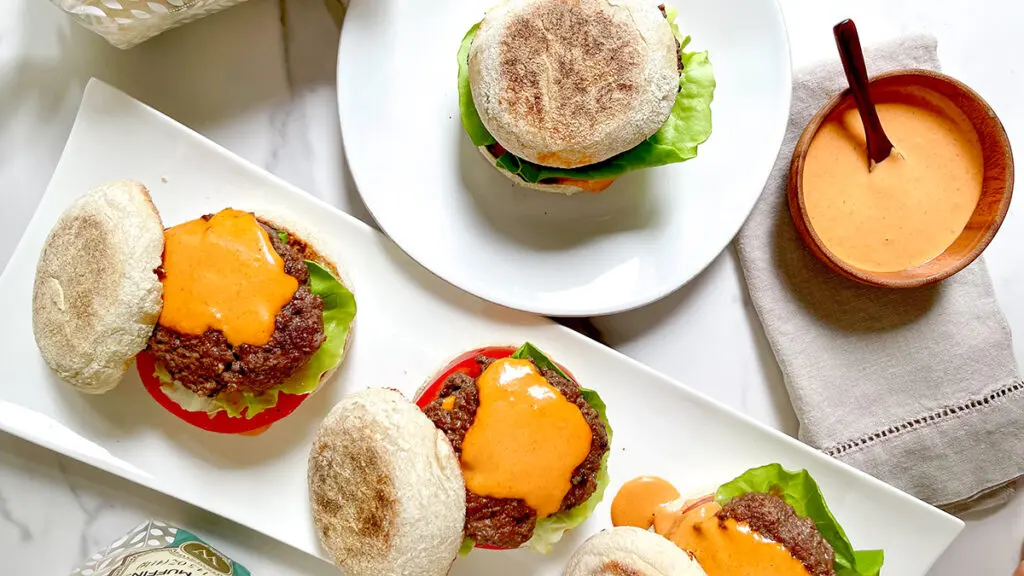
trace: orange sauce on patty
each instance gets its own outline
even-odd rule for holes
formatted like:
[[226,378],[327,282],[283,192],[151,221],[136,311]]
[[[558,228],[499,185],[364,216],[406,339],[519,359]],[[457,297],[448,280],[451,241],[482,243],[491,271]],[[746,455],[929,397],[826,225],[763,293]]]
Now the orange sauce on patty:
[[163,293],[164,302],[159,321],[160,325],[184,334],[198,335],[210,330],[221,330],[231,345],[249,344],[257,346],[266,345],[273,333],[277,314],[290,301],[298,287],[297,280],[284,272],[284,262],[274,249],[267,232],[260,226],[253,214],[226,208],[208,220],[196,219],[165,230]]
[[785,547],[755,532],[745,523],[738,523],[733,519],[719,520],[715,515],[722,509],[716,502],[709,502],[677,516],[671,526],[660,533],[683,549],[692,553],[708,576],[809,576],[809,572],[801,562],[792,556]]
[[591,449],[592,433],[579,408],[548,383],[529,360],[502,358],[492,363],[477,379],[480,403],[473,422],[463,441],[461,464],[467,489],[478,495],[502,498],[521,498],[543,518],[557,512],[571,485],[571,476],[576,467],[584,461]]

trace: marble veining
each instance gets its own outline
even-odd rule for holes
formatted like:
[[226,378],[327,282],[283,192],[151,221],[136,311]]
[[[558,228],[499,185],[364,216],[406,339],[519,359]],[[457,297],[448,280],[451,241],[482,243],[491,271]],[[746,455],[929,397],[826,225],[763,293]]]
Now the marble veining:
[[[0,242],[0,267],[6,264],[55,167],[88,78],[96,75],[159,109],[290,182],[372,224],[348,172],[339,130],[334,82],[337,40],[344,12],[343,0],[255,0],[165,34],[125,53],[111,47],[41,0],[6,0],[0,20],[0,197],[6,242]],[[193,531],[258,574],[282,576],[338,574],[332,566],[206,512],[0,433],[0,574],[19,576],[58,576],[148,518],[160,518]],[[781,374],[752,311],[732,249],[725,251],[704,273],[683,289],[646,308],[595,321],[612,346],[776,428],[794,435],[797,426]],[[979,1],[969,11],[953,0],[896,0],[884,3],[781,0],[791,34],[794,62],[797,66],[834,55],[831,25],[846,16],[856,19],[866,44],[916,29],[937,34],[944,68],[982,93],[1000,114],[1013,140],[1024,138],[1024,74],[1016,60],[1004,56],[1018,52],[1016,24],[1024,14],[1024,4],[994,0]],[[997,511],[968,518],[968,527],[929,576],[1009,576],[1018,560],[1024,532],[1024,496]],[[1000,300],[1012,327],[1024,334],[1024,301],[1018,297],[1024,271],[1018,248],[1024,241],[1024,218],[1013,208],[1006,224],[986,254]],[[1024,337],[1016,341],[1017,358],[1024,358]]]
[[8,502],[7,497],[0,490],[0,521],[8,524],[16,529],[19,542],[23,544],[30,542],[33,538],[32,532],[29,526],[24,522],[15,517]]
[[82,513],[83,517],[78,549],[78,557],[85,558],[105,544],[96,541],[94,527],[101,514],[112,507],[112,505],[82,492],[76,484],[73,478],[68,476],[66,469],[67,464],[63,457],[58,457],[57,462],[57,469],[67,485],[74,502]]

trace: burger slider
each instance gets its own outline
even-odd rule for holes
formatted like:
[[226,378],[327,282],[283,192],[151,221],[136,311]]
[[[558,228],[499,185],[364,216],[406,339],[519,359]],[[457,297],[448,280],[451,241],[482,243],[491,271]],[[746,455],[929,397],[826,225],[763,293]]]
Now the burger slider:
[[709,576],[877,576],[884,561],[882,550],[854,550],[845,533],[830,511],[818,486],[806,471],[789,472],[776,463],[747,471],[734,480],[719,487],[714,494],[692,499],[679,498],[678,493],[663,479],[651,477],[641,477],[626,483],[617,494],[612,506],[613,525],[652,530],[694,557]]
[[489,162],[518,185],[544,191],[570,194],[581,191],[601,192],[618,177],[629,171],[684,161],[697,155],[697,146],[709,137],[711,129],[710,105],[716,83],[706,53],[683,52],[689,40],[679,33],[675,11],[645,0],[508,0],[491,9],[466,35],[458,55],[460,108],[463,125],[472,141]]
[[297,234],[295,225],[284,226],[267,216],[229,208],[166,229],[145,187],[138,182],[118,181],[95,188],[72,204],[59,219],[46,240],[38,262],[33,293],[33,332],[42,357],[55,373],[82,393],[101,394],[116,387],[134,360],[146,391],[166,410],[195,427],[220,433],[257,434],[291,413],[326,381],[343,360],[355,314],[355,298],[341,280],[336,265],[312,244],[309,233]]
[[536,347],[528,343],[518,348],[492,347],[471,351],[454,360],[440,375],[428,383],[416,401],[429,419],[447,436],[459,460],[466,482],[466,512],[464,554],[474,547],[493,549],[530,548],[546,554],[565,533],[587,519],[601,500],[608,481],[607,462],[611,437],[603,403],[595,391],[581,388],[572,376]]

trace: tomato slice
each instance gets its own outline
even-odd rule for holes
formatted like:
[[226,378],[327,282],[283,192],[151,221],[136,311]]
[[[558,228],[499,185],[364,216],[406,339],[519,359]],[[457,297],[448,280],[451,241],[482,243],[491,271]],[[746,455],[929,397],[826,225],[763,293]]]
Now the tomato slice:
[[[513,347],[495,347],[481,348],[464,353],[456,358],[440,372],[438,377],[425,388],[420,396],[414,403],[422,410],[431,402],[438,398],[446,380],[453,374],[461,372],[475,379],[479,377],[482,372],[479,365],[475,360],[478,356],[482,356],[497,359],[510,357],[518,349]],[[491,550],[510,550],[505,548],[483,544],[474,544],[475,548]],[[575,382],[575,377],[560,364],[556,363],[561,370]]]
[[207,412],[195,412],[186,410],[176,403],[163,393],[161,381],[155,376],[155,361],[151,353],[143,352],[136,356],[137,369],[146,390],[162,407],[187,423],[207,431],[226,434],[235,434],[254,436],[263,432],[275,422],[291,414],[309,395],[279,394],[277,404],[247,420],[244,415],[237,417],[230,416],[222,410],[211,417]]
[[[474,378],[479,377],[481,370],[475,359],[478,355],[496,359],[505,358],[514,354],[517,349],[513,347],[504,347],[494,346],[481,348],[464,353],[456,358],[442,370],[436,378],[424,389],[419,398],[415,401],[416,405],[422,409],[438,397],[448,377],[455,373],[462,372]],[[558,362],[556,364],[574,383],[578,383],[574,375]]]
[[488,357],[497,359],[509,357],[517,350],[512,347],[484,347],[464,353],[456,358],[440,372],[436,379],[427,386],[415,403],[419,408],[424,409],[429,403],[438,398],[446,380],[453,374],[461,372],[475,379],[480,376],[481,370],[474,358],[482,355]]

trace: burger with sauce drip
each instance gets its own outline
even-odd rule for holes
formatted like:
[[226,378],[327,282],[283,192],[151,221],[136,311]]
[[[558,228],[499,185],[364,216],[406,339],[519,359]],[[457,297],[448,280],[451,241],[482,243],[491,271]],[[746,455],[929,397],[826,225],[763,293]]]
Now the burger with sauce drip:
[[696,157],[697,147],[711,135],[711,104],[716,81],[706,52],[685,52],[689,39],[682,36],[676,23],[676,10],[645,0],[508,0],[491,9],[466,35],[458,53],[460,110],[462,123],[473,144],[500,171],[521,186],[566,194],[603,191],[625,172],[679,162]]
[[477,349],[458,358],[429,383],[415,402],[442,433],[446,435],[459,461],[465,481],[466,510],[462,553],[468,553],[473,548],[510,549],[525,546],[545,553],[569,530],[586,520],[601,500],[608,482],[607,461],[611,437],[604,404],[595,391],[581,388],[572,376],[529,342],[518,349],[499,347]]
[[[735,576],[741,574],[756,574],[760,576],[877,576],[884,561],[884,552],[854,550],[847,536],[830,511],[818,486],[806,471],[789,472],[776,463],[747,471],[734,480],[719,487],[715,494],[693,499],[680,498],[672,486],[660,478],[642,477],[624,484],[612,504],[613,525],[651,529],[693,556],[708,576]],[[585,559],[605,553],[604,546],[579,551]],[[568,571],[566,575],[601,574],[605,572]],[[642,561],[629,558],[616,558],[627,565]]]
[[103,393],[117,385],[134,358],[146,389],[166,410],[193,425],[213,432],[255,434],[294,411],[341,364],[355,312],[355,298],[339,279],[336,267],[307,241],[282,226],[248,212],[228,209],[165,230],[146,189],[139,183],[124,181],[101,186],[82,197],[66,211],[48,237],[38,266],[33,299],[34,332],[43,357],[58,374],[84,392]]
[[525,546],[546,553],[568,531],[590,517],[608,485],[607,462],[611,437],[603,403],[595,392],[578,386],[571,374],[530,343],[519,348],[487,347],[463,354],[424,386],[415,404],[395,390],[378,388],[347,395],[335,406],[320,427],[309,455],[308,480],[313,518],[321,542],[344,573],[353,576],[412,575],[446,575],[458,554],[466,554],[475,546],[500,550]]

